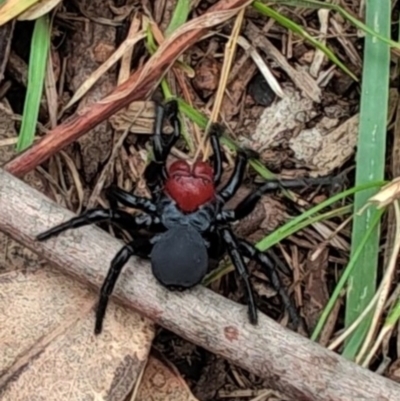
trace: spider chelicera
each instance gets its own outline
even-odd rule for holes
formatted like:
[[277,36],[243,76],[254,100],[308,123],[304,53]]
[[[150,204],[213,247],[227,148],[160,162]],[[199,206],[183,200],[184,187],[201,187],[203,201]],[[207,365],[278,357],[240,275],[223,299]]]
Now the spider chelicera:
[[[171,100],[163,106],[157,105],[155,128],[153,139],[154,160],[147,166],[144,175],[148,187],[151,192],[151,199],[136,196],[121,189],[113,187],[108,194],[110,209],[98,208],[92,209],[37,236],[38,241],[45,240],[66,230],[108,221],[131,233],[133,240],[121,248],[112,261],[106,278],[102,286],[96,312],[95,334],[101,333],[108,301],[123,267],[131,256],[150,258],[152,271],[157,280],[164,286],[171,290],[184,290],[199,284],[207,273],[209,266],[209,258],[220,259],[226,252],[230,257],[245,286],[248,304],[249,321],[253,324],[257,324],[257,310],[249,275],[244,257],[254,260],[263,267],[288,312],[293,324],[297,326],[300,320],[295,307],[282,285],[279,277],[270,258],[247,241],[236,237],[229,224],[245,217],[250,214],[263,194],[280,186],[287,188],[301,187],[305,184],[300,181],[267,182],[240,202],[236,208],[231,210],[224,209],[225,203],[233,197],[242,183],[250,152],[246,150],[239,150],[233,172],[229,180],[220,190],[215,189],[220,183],[222,172],[222,156],[220,142],[222,127],[214,123],[210,131],[210,139],[213,151],[213,167],[205,162],[197,161],[191,165],[182,160],[174,161],[167,170],[166,161],[171,149],[179,138],[181,133],[176,100]],[[133,215],[118,209],[118,204],[138,209],[145,213]],[[173,128],[173,133],[169,135],[162,133],[163,121],[169,120]],[[137,232],[142,229],[147,229],[150,236],[142,236]]]

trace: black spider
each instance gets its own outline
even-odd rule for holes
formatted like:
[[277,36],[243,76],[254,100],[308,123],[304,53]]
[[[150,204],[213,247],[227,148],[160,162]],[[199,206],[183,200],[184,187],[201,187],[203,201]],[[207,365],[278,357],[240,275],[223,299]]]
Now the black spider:
[[[223,209],[226,202],[231,199],[241,185],[249,156],[248,151],[238,151],[233,173],[226,185],[220,191],[215,190],[220,181],[222,172],[222,158],[219,140],[222,128],[214,124],[210,132],[210,138],[213,150],[213,169],[209,164],[197,161],[191,166],[184,161],[176,161],[167,170],[166,161],[171,149],[180,136],[180,125],[177,115],[177,103],[171,100],[163,107],[158,105],[153,143],[154,159],[145,170],[145,178],[152,195],[151,199],[135,196],[119,188],[113,188],[109,193],[110,209],[96,208],[88,211],[39,235],[36,239],[43,241],[68,229],[108,221],[131,233],[134,240],[123,247],[114,258],[102,287],[96,313],[95,334],[101,333],[103,321],[108,301],[121,271],[123,267],[131,256],[150,257],[153,274],[162,285],[172,290],[184,290],[199,284],[207,273],[209,266],[209,258],[220,258],[227,252],[244,283],[248,300],[248,315],[251,323],[257,324],[257,311],[249,276],[244,257],[254,260],[263,266],[273,286],[280,296],[295,326],[300,322],[295,306],[283,288],[273,264],[267,255],[259,251],[250,243],[235,236],[230,227],[230,223],[242,219],[251,212],[262,195],[266,192],[278,188],[280,183],[276,181],[267,182],[245,198],[233,211]],[[118,209],[118,203],[146,212],[134,216]],[[166,117],[174,127],[173,135],[162,134],[163,121]],[[296,181],[284,181],[284,187],[289,188],[301,187],[304,183]],[[150,234],[155,233],[148,238],[138,235],[138,229],[147,229]]]

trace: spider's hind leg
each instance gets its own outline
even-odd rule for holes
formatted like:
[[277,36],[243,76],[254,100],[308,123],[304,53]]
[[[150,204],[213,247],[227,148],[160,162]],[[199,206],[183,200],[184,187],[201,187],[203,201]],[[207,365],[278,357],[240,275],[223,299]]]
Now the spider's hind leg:
[[[144,176],[148,187],[152,193],[160,188],[166,176],[166,170],[165,166],[167,158],[172,148],[180,137],[181,129],[178,114],[178,105],[175,100],[171,100],[164,105],[157,105],[156,108],[155,132],[152,139],[154,158],[145,169]],[[169,120],[173,128],[173,133],[170,135],[164,135],[162,132],[163,124],[165,119]]]
[[301,323],[301,319],[294,304],[287,293],[284,288],[277,272],[272,262],[267,255],[261,252],[257,249],[251,244],[244,240],[240,240],[238,241],[240,249],[247,258],[254,260],[262,266],[271,283],[274,288],[278,293],[284,305],[288,312],[294,327],[297,329]]
[[242,279],[246,289],[248,301],[248,311],[249,319],[252,324],[256,325],[258,320],[257,315],[257,307],[254,298],[253,290],[251,285],[249,272],[242,256],[240,252],[240,246],[236,238],[232,232],[229,228],[224,228],[220,230],[222,239],[223,240],[229,255],[235,268],[239,274],[241,279]]

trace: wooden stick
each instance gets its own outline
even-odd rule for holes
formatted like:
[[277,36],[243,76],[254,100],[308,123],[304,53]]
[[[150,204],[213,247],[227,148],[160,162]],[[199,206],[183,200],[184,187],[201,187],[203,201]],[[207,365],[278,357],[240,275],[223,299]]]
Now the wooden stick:
[[[20,177],[24,175],[65,147],[78,139],[94,127],[134,101],[146,98],[162,77],[173,64],[174,60],[181,55],[183,51],[199,41],[202,37],[208,33],[208,29],[204,27],[196,28],[196,21],[192,20],[188,24],[191,28],[176,37],[172,43],[164,43],[147,63],[141,68],[131,75],[129,79],[119,86],[108,96],[73,115],[72,117],[50,131],[39,141],[24,152],[7,163],[4,167],[8,172]],[[211,21],[216,12],[226,12],[224,17],[229,18],[229,11],[233,11],[250,3],[252,0],[221,0],[210,8],[207,12]]]
[[[400,400],[400,385],[359,366],[301,336],[286,329],[264,315],[260,313],[258,327],[248,323],[246,306],[237,304],[201,286],[182,293],[171,292],[158,285],[151,273],[149,263],[133,257],[121,275],[116,287],[115,294],[120,301],[138,311],[174,333],[210,351],[255,374],[268,380],[270,386],[286,394],[293,401],[391,401]],[[113,257],[121,247],[122,243],[97,227],[91,226],[69,231],[55,238],[42,243],[34,240],[37,234],[72,217],[72,213],[55,204],[42,194],[0,168],[0,230],[57,265],[62,271],[96,287],[100,287]],[[107,328],[107,315],[104,323]]]

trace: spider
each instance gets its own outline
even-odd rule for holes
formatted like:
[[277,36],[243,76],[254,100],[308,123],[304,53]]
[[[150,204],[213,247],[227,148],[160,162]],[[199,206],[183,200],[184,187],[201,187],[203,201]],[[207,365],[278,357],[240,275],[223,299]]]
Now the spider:
[[[112,261],[107,275],[101,289],[96,311],[95,330],[96,335],[101,333],[108,302],[123,267],[132,255],[150,259],[153,274],[160,284],[171,290],[184,290],[195,286],[201,282],[209,268],[209,258],[220,259],[227,253],[244,284],[247,297],[249,322],[257,325],[257,310],[248,270],[243,257],[254,260],[263,267],[288,312],[293,324],[299,325],[299,317],[295,307],[283,287],[274,265],[268,256],[257,249],[248,241],[235,237],[230,224],[243,218],[250,214],[263,194],[278,187],[280,183],[276,181],[267,182],[240,202],[235,209],[224,209],[225,203],[233,197],[242,183],[247,163],[252,153],[248,150],[238,150],[233,172],[227,183],[217,192],[222,173],[222,153],[219,139],[224,129],[218,124],[212,125],[209,135],[213,152],[213,165],[198,160],[191,165],[182,160],[175,161],[167,168],[166,161],[171,149],[180,137],[181,133],[177,103],[174,99],[163,105],[157,105],[155,132],[152,138],[154,158],[145,169],[144,176],[152,198],[138,197],[117,187],[112,187],[108,194],[110,209],[99,208],[91,209],[72,219],[54,227],[38,235],[37,240],[43,241],[66,230],[107,221],[131,233],[133,240],[121,248]],[[118,204],[137,209],[145,213],[132,215],[118,208]],[[169,135],[162,133],[163,122],[168,119],[173,128],[173,133]],[[286,181],[284,187],[291,188],[302,186],[300,182]],[[139,230],[147,230],[148,236],[139,235]]]

